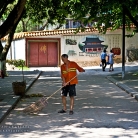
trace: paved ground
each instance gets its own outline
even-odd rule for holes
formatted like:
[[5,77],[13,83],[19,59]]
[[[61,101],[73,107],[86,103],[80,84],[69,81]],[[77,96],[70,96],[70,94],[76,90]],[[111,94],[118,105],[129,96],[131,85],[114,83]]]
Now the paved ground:
[[[23,108],[40,99],[40,97],[25,98],[21,99],[19,103],[1,123],[0,126],[0,138],[24,137],[31,138],[45,137],[60,138],[64,137],[71,138],[75,137],[84,138],[89,138],[93,137],[99,138],[103,137],[108,138],[130,138],[137,137],[138,133],[138,122],[137,101],[123,90],[116,86],[124,81],[122,81],[120,77],[117,82],[115,77],[120,75],[115,75],[116,73],[120,74],[121,69],[120,65],[116,66],[115,71],[111,73],[107,71],[103,73],[99,67],[87,68],[86,72],[82,74],[79,74],[79,85],[77,85],[77,95],[75,103],[74,115],[72,116],[68,115],[68,113],[62,115],[57,113],[58,110],[62,108],[60,96],[60,92],[56,94],[53,98],[49,99],[49,103],[44,110],[37,115],[27,115],[21,112]],[[48,96],[58,89],[61,85],[61,81],[58,67],[52,70],[47,68],[47,71],[42,73],[42,74],[39,78],[28,91],[27,94],[39,93]],[[128,65],[126,68],[127,71],[133,70],[133,74],[138,68],[136,63],[132,65]],[[5,80],[7,79],[7,83],[11,83],[12,79],[8,81],[9,77],[1,80],[0,87],[3,82],[4,87],[10,85],[4,85]],[[131,87],[130,84],[132,83],[128,83],[127,88]],[[18,74],[14,74],[10,78],[14,77]],[[132,87],[132,89],[138,85],[135,82],[135,86]],[[37,74],[34,78],[41,72],[35,72]],[[134,78],[128,78],[130,81]],[[30,80],[31,79],[34,75],[30,76]],[[1,111],[3,106],[1,104]],[[7,89],[11,91],[11,88]],[[69,103],[69,97],[68,100],[68,105]],[[0,100],[0,105],[2,102]],[[127,82],[126,79],[124,82]],[[5,90],[6,93],[6,87]],[[0,92],[1,93],[2,88]]]
[[[14,106],[20,99],[22,97],[14,95],[14,93],[12,87],[12,82],[14,82],[19,81],[19,82],[23,81],[23,79],[22,72],[20,71],[8,71],[9,77],[6,77],[3,79],[0,78],[0,123],[3,119],[10,111]],[[25,80],[27,84],[26,87],[26,92],[29,89],[39,76],[41,73],[41,71],[24,71],[24,80]]]

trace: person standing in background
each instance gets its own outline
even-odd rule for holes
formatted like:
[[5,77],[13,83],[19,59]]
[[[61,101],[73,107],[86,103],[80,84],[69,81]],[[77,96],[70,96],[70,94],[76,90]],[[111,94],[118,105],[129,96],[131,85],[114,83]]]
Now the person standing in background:
[[114,71],[113,66],[114,62],[114,58],[115,56],[113,52],[111,51],[113,50],[110,50],[110,54],[108,55],[109,57],[109,63],[110,65],[109,72]]
[[106,59],[107,53],[106,55],[106,50],[105,48],[101,54],[101,58],[102,66],[102,70],[105,71],[106,65]]

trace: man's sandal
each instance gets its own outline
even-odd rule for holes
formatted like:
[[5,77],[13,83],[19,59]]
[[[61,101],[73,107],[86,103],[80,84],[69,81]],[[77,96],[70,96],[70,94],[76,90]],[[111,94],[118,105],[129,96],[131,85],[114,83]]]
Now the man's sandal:
[[73,113],[73,111],[69,111],[69,115],[72,115]]
[[58,113],[66,113],[66,111],[62,109],[63,110],[58,111]]

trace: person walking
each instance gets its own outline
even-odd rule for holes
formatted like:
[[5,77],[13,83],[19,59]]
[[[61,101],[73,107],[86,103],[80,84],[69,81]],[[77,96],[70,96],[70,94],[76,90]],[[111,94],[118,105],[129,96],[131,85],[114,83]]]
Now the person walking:
[[101,59],[102,65],[102,69],[104,72],[107,64],[106,63],[106,59],[107,53],[106,55],[106,51],[105,48],[101,54]]
[[63,82],[62,83],[63,89],[62,87],[61,94],[62,98],[63,108],[62,110],[58,111],[58,113],[66,113],[67,109],[66,104],[66,98],[69,93],[70,99],[70,109],[69,114],[71,115],[73,114],[74,100],[74,96],[76,96],[76,84],[78,84],[77,73],[76,69],[77,70],[80,72],[85,72],[85,70],[79,66],[76,62],[68,60],[68,56],[67,54],[63,54],[61,57],[61,58],[63,62],[63,64],[61,66],[61,77]]
[[114,63],[114,58],[115,56],[113,52],[111,51],[113,50],[110,50],[110,54],[108,55],[109,57],[109,61],[110,67],[109,68],[109,72],[114,71],[113,65]]

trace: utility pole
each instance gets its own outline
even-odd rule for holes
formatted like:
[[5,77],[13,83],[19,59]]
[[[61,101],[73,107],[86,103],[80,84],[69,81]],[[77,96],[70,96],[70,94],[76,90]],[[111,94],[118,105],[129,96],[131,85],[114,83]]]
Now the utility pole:
[[123,5],[123,23],[122,36],[122,80],[125,76],[125,21],[126,23],[125,19],[126,21],[125,16],[125,10]]

